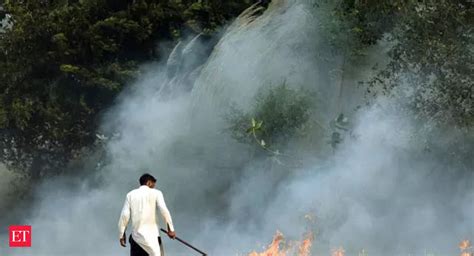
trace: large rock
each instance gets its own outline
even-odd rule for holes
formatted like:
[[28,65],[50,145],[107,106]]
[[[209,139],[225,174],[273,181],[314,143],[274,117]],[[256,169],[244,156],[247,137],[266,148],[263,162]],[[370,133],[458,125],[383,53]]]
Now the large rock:
[[209,108],[225,111],[227,106],[234,104],[243,110],[248,107],[258,90],[264,86],[277,85],[286,82],[289,86],[310,88],[319,91],[326,86],[327,74],[318,67],[317,58],[318,37],[317,28],[317,20],[311,12],[311,5],[303,1],[293,1],[275,0],[270,3],[267,9],[263,12],[263,7],[257,4],[248,9],[234,21],[213,51],[195,83],[193,90],[193,100],[198,110],[209,111]]

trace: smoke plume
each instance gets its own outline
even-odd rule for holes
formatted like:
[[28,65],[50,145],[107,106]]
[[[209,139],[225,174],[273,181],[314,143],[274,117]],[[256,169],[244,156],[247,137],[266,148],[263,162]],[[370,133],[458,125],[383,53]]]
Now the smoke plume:
[[[46,181],[35,192],[37,200],[25,210],[28,217],[16,220],[21,224],[33,225],[33,244],[31,248],[8,248],[6,234],[0,234],[0,255],[128,255],[128,250],[118,246],[117,221],[126,193],[138,186],[138,178],[145,170],[157,177],[157,187],[162,190],[174,220],[177,234],[211,255],[243,255],[268,243],[277,229],[292,239],[299,239],[306,230],[315,233],[314,255],[328,255],[332,248],[344,246],[349,255],[355,255],[364,248],[371,255],[412,255],[430,252],[448,255],[456,254],[459,240],[474,237],[474,192],[472,174],[459,173],[462,163],[439,158],[445,153],[443,145],[458,136],[448,131],[439,131],[444,138],[434,148],[427,150],[422,142],[433,138],[421,130],[417,121],[408,113],[393,108],[402,100],[379,98],[369,106],[350,113],[351,128],[342,144],[333,152],[328,143],[329,130],[317,133],[319,137],[316,145],[295,140],[290,143],[291,147],[322,147],[320,155],[306,154],[298,167],[277,166],[272,170],[265,157],[253,157],[250,148],[235,141],[227,131],[228,125],[225,116],[231,105],[248,110],[259,88],[285,82],[293,88],[309,89],[318,93],[315,112],[319,122],[326,124],[339,113],[334,106],[349,102],[343,109],[354,109],[363,103],[360,90],[349,88],[353,93],[340,93],[338,85],[341,81],[331,75],[330,69],[340,68],[341,56],[334,53],[334,60],[324,60],[329,48],[323,41],[318,26],[323,18],[313,14],[310,1],[274,1],[261,17],[243,16],[233,23],[202,67],[192,70],[200,72],[196,79],[170,79],[166,63],[153,63],[145,67],[146,75],[125,91],[104,117],[102,127],[105,158],[94,175],[77,178],[57,178]],[[165,249],[169,255],[192,255],[191,251],[175,241],[165,239]],[[349,67],[353,74],[368,74],[366,66]],[[161,96],[163,85],[169,93],[176,86],[180,90],[171,97]],[[202,58],[201,54],[189,54],[187,58]],[[187,62],[203,63],[201,59]],[[346,77],[347,82],[356,78]],[[192,88],[190,92],[181,89]]]

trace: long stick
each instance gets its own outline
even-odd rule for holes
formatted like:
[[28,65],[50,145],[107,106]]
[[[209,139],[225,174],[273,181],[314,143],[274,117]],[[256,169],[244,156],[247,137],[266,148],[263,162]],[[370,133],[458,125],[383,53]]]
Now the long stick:
[[[200,253],[201,255],[206,256],[208,255],[204,252],[200,250],[183,240],[176,236],[175,239],[182,243],[188,247]],[[160,230],[163,232],[167,234],[168,233],[165,229],[161,228]]]

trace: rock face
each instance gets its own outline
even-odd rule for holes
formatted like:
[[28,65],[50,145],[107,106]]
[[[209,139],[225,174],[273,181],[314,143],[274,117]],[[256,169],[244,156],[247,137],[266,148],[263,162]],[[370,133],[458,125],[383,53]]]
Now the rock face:
[[286,82],[289,86],[309,88],[315,91],[325,91],[321,88],[327,87],[327,74],[318,67],[317,58],[318,39],[317,20],[311,13],[311,4],[305,1],[273,0],[265,11],[261,4],[256,4],[248,9],[237,18],[229,28],[216,46],[196,81],[192,93],[196,108],[207,107],[211,109],[225,110],[228,105],[233,104],[242,109],[248,106],[259,89],[265,86],[274,86]]
[[160,91],[161,96],[178,91],[191,91],[192,103],[195,113],[204,113],[208,115],[224,115],[230,106],[246,111],[252,105],[255,94],[263,87],[274,86],[284,83],[293,88],[303,88],[318,95],[317,101],[318,117],[322,123],[328,123],[341,113],[350,114],[361,101],[363,93],[356,83],[364,79],[353,74],[363,74],[372,67],[363,65],[356,66],[348,64],[344,57],[334,51],[327,43],[328,32],[323,30],[329,15],[317,10],[314,0],[274,0],[269,3],[260,1],[243,12],[229,27],[216,45],[201,43],[201,34],[177,44],[168,59],[166,81]]
[[158,92],[159,97],[172,97],[183,92],[189,92],[192,88],[193,85],[201,70],[204,63],[209,56],[213,46],[211,42],[204,43],[203,37],[202,33],[187,39],[181,40],[177,43],[168,57],[165,67],[165,74]]

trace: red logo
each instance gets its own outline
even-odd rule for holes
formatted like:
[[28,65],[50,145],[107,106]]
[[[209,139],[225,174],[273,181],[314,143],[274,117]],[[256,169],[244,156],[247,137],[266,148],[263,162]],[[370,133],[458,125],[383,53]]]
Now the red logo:
[[10,226],[9,229],[9,246],[12,247],[31,247],[31,226]]

